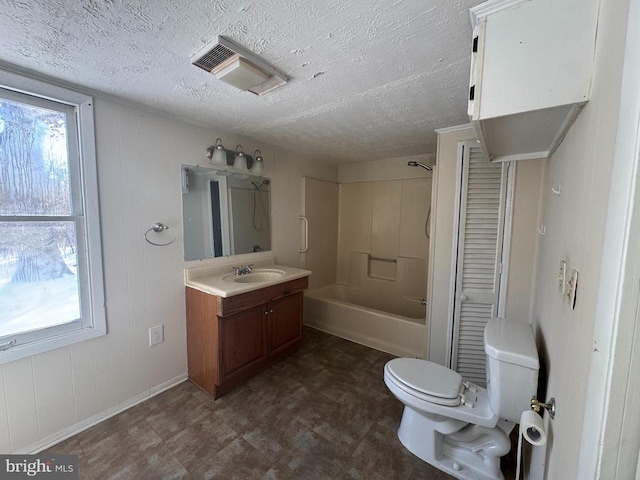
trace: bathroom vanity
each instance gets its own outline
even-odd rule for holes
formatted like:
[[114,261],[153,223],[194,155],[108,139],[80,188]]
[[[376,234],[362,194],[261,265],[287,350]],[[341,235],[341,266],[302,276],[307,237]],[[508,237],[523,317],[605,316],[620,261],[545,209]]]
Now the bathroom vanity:
[[246,275],[235,275],[228,266],[208,272],[185,271],[186,294],[187,338],[189,379],[206,393],[217,398],[257,373],[299,349],[302,337],[303,292],[308,286],[310,271],[275,265],[259,265]]

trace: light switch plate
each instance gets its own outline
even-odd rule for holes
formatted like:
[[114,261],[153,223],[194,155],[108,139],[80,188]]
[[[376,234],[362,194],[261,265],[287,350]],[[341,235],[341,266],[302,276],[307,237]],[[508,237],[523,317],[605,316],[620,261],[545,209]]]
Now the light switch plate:
[[561,259],[560,263],[558,279],[558,289],[561,294],[565,296],[567,285],[567,262]]

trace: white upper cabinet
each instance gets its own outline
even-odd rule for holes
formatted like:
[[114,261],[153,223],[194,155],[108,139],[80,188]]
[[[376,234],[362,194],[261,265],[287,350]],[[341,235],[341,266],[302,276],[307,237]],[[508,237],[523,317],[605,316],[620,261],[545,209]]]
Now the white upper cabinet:
[[492,161],[506,161],[549,157],[553,153],[589,98],[595,48],[598,8],[598,0],[491,0],[470,9],[474,31],[468,113],[484,149]]

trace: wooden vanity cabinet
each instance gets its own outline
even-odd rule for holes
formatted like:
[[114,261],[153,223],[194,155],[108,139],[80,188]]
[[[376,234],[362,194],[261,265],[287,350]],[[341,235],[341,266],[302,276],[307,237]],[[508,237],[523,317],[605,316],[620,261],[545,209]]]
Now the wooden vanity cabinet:
[[219,353],[219,385],[231,384],[236,380],[241,381],[259,371],[266,365],[268,357],[266,339],[267,330],[262,307],[258,307],[225,317],[218,317],[219,339],[218,345]]
[[301,314],[303,306],[303,294],[300,292],[269,303],[268,319],[268,333],[267,337],[268,341],[267,349],[269,357],[274,358],[280,358],[288,354],[291,348],[297,348],[302,337],[302,323]]
[[226,298],[202,292],[186,286],[188,368],[190,380],[205,392],[217,398],[252,376],[298,349],[302,338],[302,323],[303,291],[308,287],[308,278],[303,278]]

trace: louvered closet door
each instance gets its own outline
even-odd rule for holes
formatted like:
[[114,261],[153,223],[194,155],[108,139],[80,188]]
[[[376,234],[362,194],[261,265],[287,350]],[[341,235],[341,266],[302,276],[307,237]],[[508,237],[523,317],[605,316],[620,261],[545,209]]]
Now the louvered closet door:
[[484,328],[488,320],[497,316],[500,279],[506,193],[507,165],[502,163],[489,163],[482,154],[480,148],[471,143],[465,143],[463,153],[462,186],[461,190],[458,247],[455,293],[452,351],[452,368],[457,371],[466,379],[479,385],[485,386],[485,355],[483,343]]

